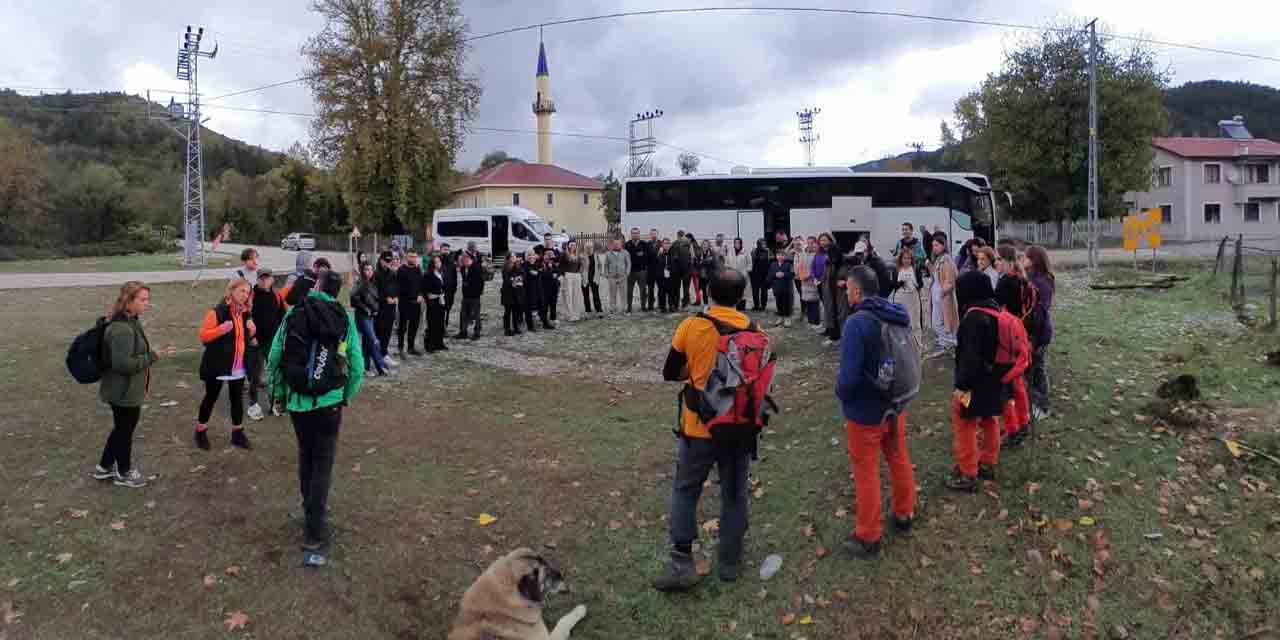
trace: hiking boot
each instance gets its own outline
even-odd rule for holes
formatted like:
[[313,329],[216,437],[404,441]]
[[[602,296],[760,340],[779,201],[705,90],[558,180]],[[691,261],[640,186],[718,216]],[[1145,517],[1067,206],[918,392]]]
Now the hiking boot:
[[995,465],[983,464],[979,464],[977,477],[979,480],[990,481],[995,481],[997,478],[997,474]]
[[129,488],[140,488],[145,487],[147,483],[140,473],[136,469],[132,469],[124,474],[116,474],[114,481],[114,485]]
[[978,488],[978,481],[976,477],[972,477],[962,474],[957,467],[945,482],[946,488],[962,492],[975,493]]
[[92,477],[97,480],[109,480],[114,478],[116,474],[114,470],[114,464],[112,469],[107,469],[100,465],[96,465],[94,470],[92,473]]
[[195,443],[198,448],[207,451],[211,450],[211,445],[207,434],[207,430],[198,430],[195,431],[194,438]]
[[874,559],[879,557],[881,549],[881,545],[880,541],[869,543],[863,541],[852,535],[850,535],[844,542],[844,547],[854,558],[866,560]]
[[253,449],[248,438],[243,429],[232,429],[231,442],[232,446],[247,450]]
[[912,537],[913,533],[913,518],[900,519],[895,516],[892,519],[892,525],[894,533],[899,536],[906,538]]
[[670,560],[664,573],[652,581],[653,588],[659,591],[668,592],[687,590],[697,585],[700,580],[692,555],[672,550],[670,554]]
[[264,413],[259,404],[255,403],[249,406],[246,410],[246,414],[251,420],[260,421],[264,419]]

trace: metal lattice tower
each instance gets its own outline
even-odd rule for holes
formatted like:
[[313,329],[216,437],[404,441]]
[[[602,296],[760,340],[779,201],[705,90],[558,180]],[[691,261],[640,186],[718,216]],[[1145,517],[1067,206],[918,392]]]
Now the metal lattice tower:
[[818,135],[814,133],[814,117],[820,113],[820,108],[815,107],[811,109],[807,109],[797,112],[797,116],[799,121],[800,136],[799,141],[803,146],[806,166],[811,167],[815,166],[815,147],[816,143],[819,139]]
[[184,182],[183,187],[184,264],[191,266],[205,266],[207,258],[204,249],[205,227],[205,216],[203,192],[203,168],[200,131],[201,126],[200,103],[198,88],[198,61],[200,57],[214,58],[217,53],[217,44],[210,52],[200,51],[204,28],[200,27],[195,32],[189,24],[184,35],[182,47],[177,52],[176,78],[188,81],[188,100],[185,109],[173,105],[169,114],[182,122],[183,128],[179,128],[179,134],[185,137],[187,144]]
[[[657,110],[651,112],[637,113],[635,118],[630,122],[629,133],[629,145],[630,161],[628,171],[628,176],[633,177],[639,175],[643,172],[656,148],[656,140],[653,135],[653,120],[663,116],[663,111]],[[644,124],[644,137],[638,137],[638,126]]]

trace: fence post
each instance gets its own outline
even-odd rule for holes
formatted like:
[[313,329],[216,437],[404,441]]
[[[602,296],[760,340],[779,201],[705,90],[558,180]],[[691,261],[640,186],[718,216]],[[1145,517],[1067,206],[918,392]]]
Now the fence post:
[[1236,246],[1236,252],[1233,267],[1233,291],[1232,296],[1233,304],[1237,304],[1242,307],[1245,303],[1245,289],[1243,269],[1243,256],[1242,233],[1237,237]]
[[1220,242],[1216,257],[1213,273],[1213,278],[1216,280],[1224,255],[1226,244],[1228,240],[1228,236],[1224,236]]
[[1276,331],[1280,326],[1277,316],[1277,297],[1278,281],[1280,281],[1280,258],[1273,258],[1272,263],[1269,313],[1270,319],[1269,330]]

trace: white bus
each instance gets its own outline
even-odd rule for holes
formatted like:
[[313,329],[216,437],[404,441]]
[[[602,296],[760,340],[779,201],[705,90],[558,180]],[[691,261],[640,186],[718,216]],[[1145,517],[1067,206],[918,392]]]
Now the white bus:
[[886,255],[901,236],[901,223],[913,223],[917,237],[922,226],[943,228],[954,243],[952,251],[974,236],[995,243],[995,205],[987,177],[970,173],[856,173],[844,168],[798,169],[735,169],[733,174],[626,179],[623,189],[621,226],[624,233],[636,226],[646,237],[650,229],[657,229],[662,237],[675,237],[677,231],[691,232],[701,241],[722,232],[727,238],[741,237],[749,250],[762,237],[772,246],[777,231],[784,231],[790,236],[816,236],[829,230],[846,252],[860,235],[867,233],[878,250]]

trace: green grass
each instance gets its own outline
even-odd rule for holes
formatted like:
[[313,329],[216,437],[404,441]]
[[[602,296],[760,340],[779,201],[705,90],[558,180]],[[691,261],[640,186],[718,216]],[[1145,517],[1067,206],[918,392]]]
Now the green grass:
[[[158,368],[136,446],[140,468],[162,478],[141,492],[99,486],[88,477],[110,422],[93,389],[71,384],[60,363],[66,344],[108,300],[110,289],[44,290],[21,305],[0,305],[0,329],[13,347],[0,356],[0,396],[13,399],[0,435],[10,462],[0,467],[0,611],[9,600],[23,617],[3,630],[11,637],[226,637],[221,622],[231,610],[248,612],[254,638],[442,638],[468,585],[491,560],[519,545],[538,549],[564,571],[573,591],[549,603],[549,621],[581,601],[590,609],[575,638],[1104,638],[1119,623],[1135,638],[1238,638],[1267,626],[1279,629],[1280,557],[1276,517],[1280,467],[1259,459],[1235,459],[1210,436],[1222,433],[1274,448],[1280,375],[1257,360],[1257,353],[1280,348],[1277,337],[1240,330],[1222,298],[1199,282],[1169,290],[1103,294],[1086,290],[1078,275],[1063,274],[1052,358],[1056,417],[1030,447],[1003,454],[1000,480],[974,496],[949,493],[940,486],[952,463],[946,409],[950,372],[945,362],[932,362],[910,420],[910,444],[920,495],[914,539],[889,539],[879,562],[854,562],[839,547],[852,526],[853,501],[841,419],[832,393],[835,359],[803,328],[780,334],[779,355],[789,367],[776,394],[784,408],[762,443],[761,461],[751,468],[764,493],[752,499],[744,578],[727,586],[710,577],[693,593],[667,597],[647,587],[667,552],[665,521],[674,451],[674,387],[611,375],[655,367],[674,319],[637,318],[586,325],[488,346],[572,364],[562,376],[524,375],[459,349],[412,364],[398,379],[372,383],[346,413],[330,506],[337,533],[333,567],[312,574],[299,568],[294,436],[283,418],[252,424],[253,453],[225,451],[225,397],[214,412],[212,453],[198,452],[188,443],[198,392],[195,332],[202,306],[218,295],[214,284],[157,286],[148,331],[155,344],[177,344],[184,352]],[[1192,429],[1158,426],[1146,407],[1160,378],[1194,373],[1218,417]],[[757,566],[771,552],[785,557],[782,572],[762,584]],[[704,493],[699,521],[717,517],[718,489],[714,484]],[[781,624],[787,614],[812,617],[813,625]],[[482,512],[499,519],[483,529],[473,519]],[[1108,557],[1094,570],[1102,532]],[[205,574],[219,579],[211,590],[200,586]]]
[[188,269],[181,265],[180,254],[136,254],[132,255],[119,256],[0,262],[0,273],[30,273],[34,274],[49,273],[116,272],[125,272],[170,271]]

